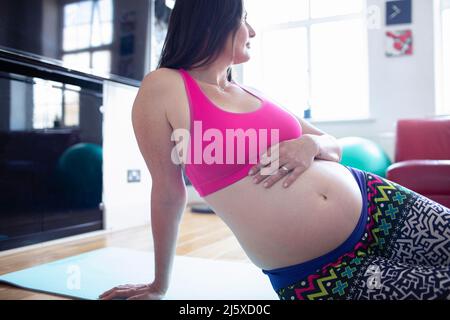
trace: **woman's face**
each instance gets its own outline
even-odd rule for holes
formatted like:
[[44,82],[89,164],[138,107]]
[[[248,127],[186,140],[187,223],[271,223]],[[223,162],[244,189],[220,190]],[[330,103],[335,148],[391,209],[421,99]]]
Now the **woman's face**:
[[249,54],[250,46],[250,38],[257,36],[254,30],[247,21],[247,14],[245,11],[242,20],[240,26],[236,34],[235,40],[234,53],[233,51],[232,34],[230,35],[227,47],[227,52],[230,52],[233,58],[233,64],[240,64],[246,62],[250,59],[250,52]]

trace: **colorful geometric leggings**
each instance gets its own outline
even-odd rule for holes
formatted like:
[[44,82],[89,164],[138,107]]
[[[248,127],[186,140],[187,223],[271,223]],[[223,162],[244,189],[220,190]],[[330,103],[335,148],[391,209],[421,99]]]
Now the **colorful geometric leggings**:
[[357,300],[396,300],[411,299],[415,300],[450,299],[450,209],[443,206],[425,197],[391,181],[365,171],[368,196],[368,219],[363,237],[355,246],[353,250],[294,284],[278,290],[277,294],[281,300]]

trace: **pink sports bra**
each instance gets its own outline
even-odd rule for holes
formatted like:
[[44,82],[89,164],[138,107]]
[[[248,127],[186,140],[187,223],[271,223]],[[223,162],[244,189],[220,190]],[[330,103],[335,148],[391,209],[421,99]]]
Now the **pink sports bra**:
[[300,124],[293,114],[258,94],[253,93],[248,89],[234,82],[238,86],[243,90],[256,97],[261,101],[261,106],[255,111],[244,113],[237,113],[226,111],[218,107],[205,95],[195,79],[185,69],[178,69],[184,80],[189,101],[190,111],[190,138],[188,143],[187,156],[185,166],[185,173],[196,190],[203,197],[226,187],[246,177],[251,168],[260,161],[260,157],[272,146],[272,141],[276,143],[301,137],[302,129]]

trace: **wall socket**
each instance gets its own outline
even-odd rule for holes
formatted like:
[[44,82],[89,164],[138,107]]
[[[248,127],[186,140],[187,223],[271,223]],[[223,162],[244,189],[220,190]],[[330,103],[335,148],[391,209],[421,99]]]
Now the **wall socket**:
[[141,181],[141,171],[139,170],[128,170],[127,177],[128,183],[137,183]]

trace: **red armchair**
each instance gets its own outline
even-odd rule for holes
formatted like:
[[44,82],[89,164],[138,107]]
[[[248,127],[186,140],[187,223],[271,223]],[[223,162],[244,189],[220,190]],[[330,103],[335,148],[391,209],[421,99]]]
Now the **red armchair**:
[[395,162],[387,170],[387,179],[399,184],[449,208],[450,206],[450,118],[437,118],[433,119],[405,119],[397,121],[397,133],[395,155]]

